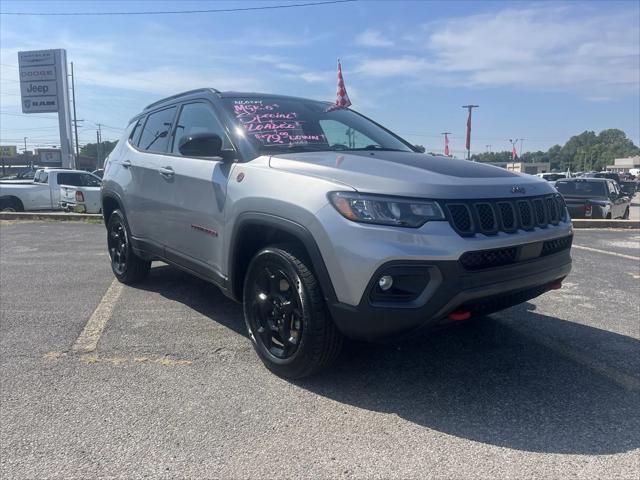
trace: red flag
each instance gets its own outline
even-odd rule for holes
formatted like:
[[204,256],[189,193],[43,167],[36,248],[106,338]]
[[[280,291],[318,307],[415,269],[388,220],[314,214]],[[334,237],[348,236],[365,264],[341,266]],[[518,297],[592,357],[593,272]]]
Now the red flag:
[[449,156],[449,142],[448,135],[446,134],[444,134],[444,154],[445,156]]
[[515,145],[513,145],[512,152],[512,160],[516,160],[518,158],[516,150]]
[[467,123],[466,138],[466,142],[465,146],[466,150],[470,151],[471,139],[471,108],[469,108],[468,118]]
[[343,77],[340,60],[338,60],[337,71],[337,96],[335,105],[342,108],[346,108],[352,105],[347,93],[346,90]]

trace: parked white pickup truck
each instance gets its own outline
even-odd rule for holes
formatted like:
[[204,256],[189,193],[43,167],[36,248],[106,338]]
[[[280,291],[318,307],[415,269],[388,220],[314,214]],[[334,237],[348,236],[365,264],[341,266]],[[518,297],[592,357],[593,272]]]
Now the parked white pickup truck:
[[[23,211],[46,210],[61,210],[61,186],[73,188],[73,198],[76,199],[75,190],[82,191],[84,200],[99,195],[101,180],[97,177],[85,171],[64,169],[38,169],[32,183],[26,184],[6,183],[0,182],[0,211]],[[97,203],[91,208],[86,208],[87,213],[98,213],[101,207]]]

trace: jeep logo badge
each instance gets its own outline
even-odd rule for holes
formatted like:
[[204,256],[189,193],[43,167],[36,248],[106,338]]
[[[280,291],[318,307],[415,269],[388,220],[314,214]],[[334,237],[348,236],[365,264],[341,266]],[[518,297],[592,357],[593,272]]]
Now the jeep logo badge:
[[518,194],[516,193],[520,193],[522,194],[526,193],[526,189],[524,187],[517,185],[516,185],[511,188],[511,193]]

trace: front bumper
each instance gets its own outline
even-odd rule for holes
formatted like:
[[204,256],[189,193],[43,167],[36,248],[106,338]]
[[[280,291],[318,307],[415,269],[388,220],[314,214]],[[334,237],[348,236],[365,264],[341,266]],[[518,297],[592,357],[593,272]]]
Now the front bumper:
[[[338,302],[329,303],[329,310],[338,328],[346,335],[352,338],[370,340],[405,337],[445,322],[449,314],[461,308],[470,311],[472,316],[485,315],[526,301],[550,290],[552,286],[566,277],[571,269],[570,249],[566,249],[557,253],[500,267],[469,271],[458,260],[438,261],[394,261],[386,263],[375,272],[358,306],[353,306]],[[380,274],[390,267],[397,268],[422,268],[430,278],[424,293],[412,302],[383,304],[372,302],[371,293]]]

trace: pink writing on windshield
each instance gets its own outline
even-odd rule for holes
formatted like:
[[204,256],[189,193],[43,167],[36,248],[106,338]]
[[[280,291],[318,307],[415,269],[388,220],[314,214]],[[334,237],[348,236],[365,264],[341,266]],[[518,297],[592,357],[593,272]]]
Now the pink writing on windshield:
[[245,101],[235,101],[234,106],[234,113],[246,131],[263,144],[304,144],[312,142],[326,142],[324,134],[309,135],[305,133],[303,127],[304,121],[299,119],[297,112],[281,109],[278,103],[264,104],[260,101],[253,102]]

